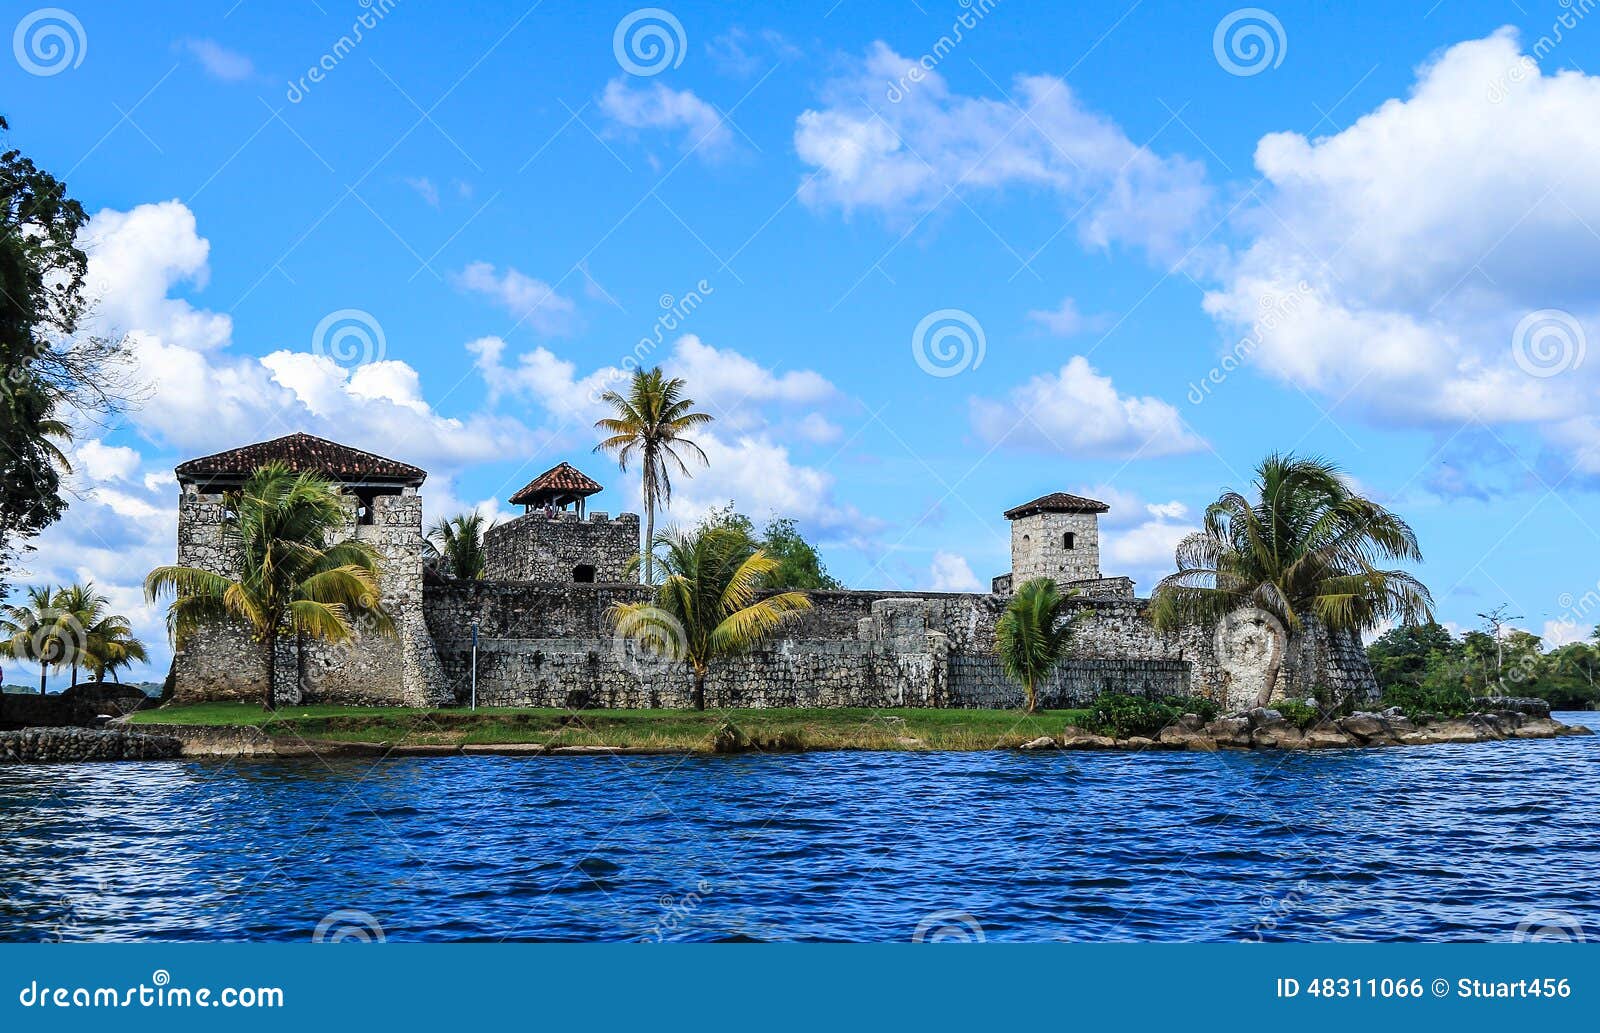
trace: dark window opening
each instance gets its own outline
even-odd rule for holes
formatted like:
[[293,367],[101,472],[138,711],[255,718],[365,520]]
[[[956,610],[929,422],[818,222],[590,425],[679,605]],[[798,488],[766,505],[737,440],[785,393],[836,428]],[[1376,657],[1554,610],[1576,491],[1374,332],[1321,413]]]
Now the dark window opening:
[[584,564],[578,564],[573,570],[573,581],[577,583],[594,583],[596,573],[594,565]]
[[1065,549],[1072,550],[1075,548],[1075,532],[1065,532],[1063,536],[1063,544]]

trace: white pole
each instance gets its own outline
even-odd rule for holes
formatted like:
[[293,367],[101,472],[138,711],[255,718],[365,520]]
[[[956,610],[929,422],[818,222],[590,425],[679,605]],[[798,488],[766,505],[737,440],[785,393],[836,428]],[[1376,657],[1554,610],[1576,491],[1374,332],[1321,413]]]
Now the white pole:
[[472,657],[471,690],[470,708],[475,712],[477,703],[476,699],[478,642],[479,628],[478,620],[474,619],[472,623]]

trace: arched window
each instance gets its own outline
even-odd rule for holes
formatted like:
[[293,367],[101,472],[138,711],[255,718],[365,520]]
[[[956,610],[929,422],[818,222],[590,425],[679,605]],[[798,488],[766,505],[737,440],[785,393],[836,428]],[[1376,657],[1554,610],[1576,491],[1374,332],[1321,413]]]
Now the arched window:
[[1075,533],[1070,531],[1063,534],[1063,545],[1066,550],[1073,550],[1075,547]]

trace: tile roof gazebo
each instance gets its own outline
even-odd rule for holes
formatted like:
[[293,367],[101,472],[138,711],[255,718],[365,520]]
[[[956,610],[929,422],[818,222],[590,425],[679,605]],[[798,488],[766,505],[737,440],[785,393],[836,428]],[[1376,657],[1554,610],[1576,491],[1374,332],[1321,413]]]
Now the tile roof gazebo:
[[508,499],[511,505],[524,505],[527,514],[549,503],[559,509],[572,503],[580,520],[584,514],[586,498],[603,490],[601,485],[566,462],[562,462],[537,477]]

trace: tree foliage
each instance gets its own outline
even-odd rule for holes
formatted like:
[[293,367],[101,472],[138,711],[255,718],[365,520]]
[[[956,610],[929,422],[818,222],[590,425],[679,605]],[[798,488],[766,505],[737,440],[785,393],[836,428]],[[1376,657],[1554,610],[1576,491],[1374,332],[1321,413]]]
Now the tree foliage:
[[1023,687],[1027,713],[1037,713],[1037,687],[1058,665],[1071,639],[1073,622],[1069,595],[1061,593],[1055,582],[1048,578],[1035,578],[1025,582],[1016,590],[996,624],[996,654],[1007,675]]
[[428,532],[427,540],[438,551],[440,572],[449,577],[468,580],[482,579],[486,573],[487,555],[484,544],[484,535],[494,525],[481,514],[475,511],[438,521]]
[[1177,548],[1177,572],[1163,579],[1155,589],[1151,617],[1164,630],[1188,623],[1214,625],[1243,609],[1265,614],[1269,631],[1278,640],[1257,703],[1265,706],[1275,690],[1282,657],[1312,620],[1332,631],[1361,632],[1390,619],[1412,622],[1431,619],[1432,599],[1427,589],[1409,573],[1381,565],[1393,561],[1417,561],[1421,558],[1414,532],[1402,518],[1351,491],[1333,464],[1320,459],[1272,453],[1257,466],[1254,498],[1229,490],[1207,508],[1202,529],[1186,537]]
[[268,711],[276,707],[273,679],[277,641],[286,634],[328,642],[347,641],[359,632],[393,634],[392,620],[380,605],[378,556],[370,546],[356,539],[339,537],[347,522],[344,504],[333,485],[312,473],[296,474],[277,462],[257,469],[238,491],[226,493],[227,516],[221,528],[224,554],[238,557],[240,574],[233,578],[196,567],[162,566],[148,574],[144,591],[151,602],[170,594],[169,629],[178,645],[198,629],[219,619],[242,621],[263,648],[266,675],[262,701]]
[[796,520],[785,517],[772,517],[759,535],[751,518],[735,511],[733,502],[708,511],[701,523],[702,528],[729,527],[748,537],[778,565],[763,582],[762,588],[801,590],[839,590],[845,586],[828,574],[817,547],[801,535]]
[[684,455],[705,463],[709,462],[701,448],[686,436],[689,431],[713,421],[710,415],[694,411],[695,401],[683,396],[685,385],[681,378],[667,378],[659,367],[633,372],[626,395],[608,389],[600,399],[612,408],[613,415],[596,421],[596,427],[607,435],[595,448],[616,457],[621,470],[626,471],[630,462],[637,460],[641,471],[643,504],[646,512],[645,539],[641,554],[645,583],[654,583],[653,541],[656,509],[671,503],[673,470],[683,476],[691,476]]
[[762,582],[776,570],[776,561],[764,553],[748,535],[728,526],[665,532],[653,541],[663,577],[652,601],[613,606],[609,613],[618,631],[689,667],[692,678],[691,700],[696,710],[705,708],[704,682],[710,666],[718,660],[744,652],[812,604],[804,593],[793,591],[762,595]]
[[1458,638],[1439,625],[1431,624],[1412,629],[1395,628],[1378,637],[1366,648],[1376,679],[1388,698],[1399,701],[1416,695],[1428,699],[1467,699],[1500,693],[1546,699],[1554,709],[1589,709],[1600,705],[1600,627],[1595,628],[1588,641],[1577,641],[1546,650],[1539,636],[1515,628],[1504,633],[1498,648],[1491,634],[1471,629]]

